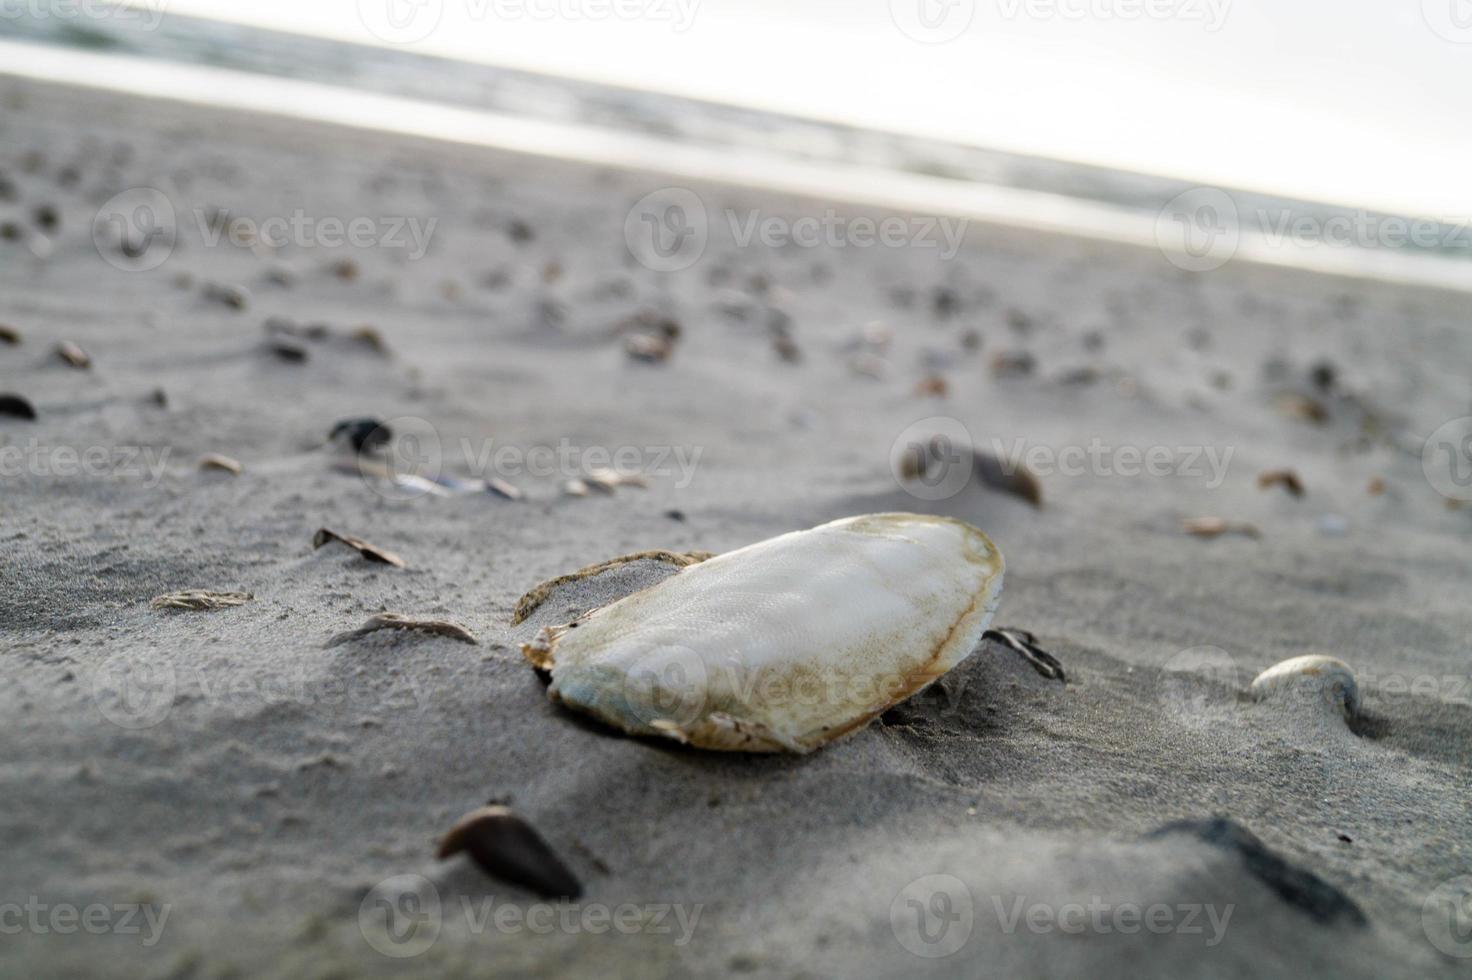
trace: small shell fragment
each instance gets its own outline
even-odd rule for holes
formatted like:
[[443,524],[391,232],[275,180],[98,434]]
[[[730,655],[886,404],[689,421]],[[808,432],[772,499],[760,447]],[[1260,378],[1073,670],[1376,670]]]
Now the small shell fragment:
[[407,566],[404,560],[395,554],[379,548],[361,539],[339,534],[323,527],[317,531],[313,539],[313,549],[319,549],[329,542],[336,541],[356,550],[367,560],[403,568]]
[[20,332],[14,328],[4,324],[0,324],[0,342],[13,346],[21,344],[22,338]]
[[207,453],[200,458],[199,467],[203,470],[218,470],[230,473],[231,475],[238,476],[243,472],[243,465],[238,461],[222,454],[214,453]]
[[368,417],[342,420],[336,423],[331,430],[328,437],[330,443],[349,446],[357,453],[372,453],[386,447],[393,437],[393,431],[379,419]]
[[1201,517],[1183,520],[1182,527],[1185,532],[1194,536],[1211,539],[1230,533],[1238,534],[1252,538],[1259,538],[1262,532],[1254,525],[1247,522],[1231,521],[1218,517]]
[[246,592],[214,592],[206,590],[185,590],[178,592],[165,594],[154,597],[150,602],[151,609],[175,609],[201,611],[207,611],[240,606],[254,599],[253,594]]
[[1039,509],[1042,505],[1041,483],[1034,473],[1021,461],[1005,462],[989,453],[978,451],[974,455],[974,470],[984,484],[991,488],[1020,497]]
[[1296,498],[1302,497],[1306,491],[1297,473],[1292,470],[1285,469],[1263,472],[1258,476],[1257,481],[1259,489],[1266,489],[1276,486],[1281,486]]
[[36,411],[30,402],[20,396],[12,394],[0,394],[0,416],[7,416],[34,421],[37,417]]
[[1323,655],[1305,655],[1280,662],[1266,669],[1255,678],[1250,686],[1250,693],[1254,699],[1260,700],[1296,688],[1305,688],[1321,693],[1343,712],[1346,718],[1353,718],[1359,713],[1360,697],[1355,677],[1349,666],[1339,659]]
[[625,339],[625,351],[632,359],[648,363],[661,363],[668,360],[673,351],[673,341],[667,336],[641,333],[631,335]]
[[373,616],[357,629],[335,635],[324,645],[329,648],[343,644],[381,630],[403,630],[423,632],[446,637],[474,645],[479,642],[475,636],[462,626],[448,621],[417,619],[393,613],[381,613]]
[[84,370],[90,368],[92,364],[91,356],[81,347],[72,341],[64,341],[58,345],[56,352],[58,357],[71,367]]
[[879,514],[853,517],[777,537],[680,568],[675,574],[565,625],[545,628],[521,651],[536,670],[550,672],[549,697],[634,735],[668,738],[702,748],[730,751],[806,753],[863,727],[887,709],[929,685],[974,651],[1000,598],[1003,557],[981,531],[955,519],[911,514]]
[[545,898],[578,899],[582,890],[581,884],[536,830],[526,821],[507,807],[494,805],[480,808],[465,815],[452,826],[440,843],[436,856],[442,861],[464,851],[484,871],[493,877],[527,889]]

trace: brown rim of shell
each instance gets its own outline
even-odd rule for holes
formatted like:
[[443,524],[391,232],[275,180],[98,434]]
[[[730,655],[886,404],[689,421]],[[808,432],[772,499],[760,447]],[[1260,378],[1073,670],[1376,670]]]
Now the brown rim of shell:
[[593,564],[567,574],[561,575],[536,585],[518,600],[513,614],[512,625],[519,625],[544,603],[553,590],[563,585],[594,576],[622,565],[642,560],[647,560],[663,562],[680,569],[699,563],[714,557],[714,553],[702,551],[678,552],[663,550],[651,550],[618,557]]

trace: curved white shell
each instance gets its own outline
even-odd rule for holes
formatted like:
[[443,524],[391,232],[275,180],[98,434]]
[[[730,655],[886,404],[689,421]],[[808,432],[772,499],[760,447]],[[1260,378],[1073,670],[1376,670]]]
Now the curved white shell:
[[551,670],[550,696],[633,734],[667,737],[716,750],[807,752],[862,726],[887,708],[917,692],[969,655],[979,642],[1000,596],[1004,568],[1001,554],[980,530],[953,519],[906,514],[882,514],[849,518],[771,539],[686,567],[657,584],[597,610],[568,625],[546,629],[522,650],[535,665]]
[[1255,678],[1250,687],[1250,694],[1258,700],[1285,690],[1301,686],[1319,690],[1348,717],[1353,717],[1359,712],[1360,700],[1356,679],[1350,667],[1339,659],[1322,655],[1306,655],[1285,660],[1266,669]]

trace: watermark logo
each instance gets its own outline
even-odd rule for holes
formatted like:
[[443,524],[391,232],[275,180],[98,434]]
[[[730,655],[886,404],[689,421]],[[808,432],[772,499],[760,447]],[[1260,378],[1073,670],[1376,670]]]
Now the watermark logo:
[[975,925],[974,902],[969,888],[957,877],[947,874],[932,874],[914,880],[897,894],[890,906],[890,921],[893,934],[902,947],[918,957],[933,959],[948,957],[961,950],[969,940]]
[[11,19],[43,20],[48,18],[97,21],[112,19],[123,21],[138,21],[143,31],[155,31],[163,21],[168,0],[0,0],[0,20]]
[[690,944],[703,912],[704,904],[656,903],[607,905],[600,903],[556,902],[513,903],[488,896],[473,900],[470,895],[458,895],[458,904],[444,905],[433,882],[417,873],[393,876],[375,885],[359,904],[359,930],[371,947],[386,956],[402,960],[418,956],[432,948],[446,926],[460,929],[476,937],[492,931],[503,934],[564,935],[620,933],[668,937],[676,948]]
[[1032,933],[1041,935],[1056,932],[1072,935],[1136,934],[1143,931],[1159,935],[1207,935],[1204,945],[1209,948],[1221,944],[1235,907],[1234,903],[1219,907],[1209,903],[1152,904],[1145,906],[1130,902],[1112,903],[1095,894],[1088,902],[1046,903],[1029,901],[1025,896],[1015,895],[1009,904],[1000,896],[992,896],[992,902],[1003,934],[1012,935],[1022,926]]
[[171,257],[177,242],[178,228],[176,212],[168,196],[156,188],[140,187],[121,192],[104,203],[95,216],[91,230],[93,243],[100,256],[113,267],[128,272],[150,271],[159,267]]
[[360,21],[369,32],[381,41],[391,44],[411,44],[426,39],[439,27],[444,14],[444,0],[358,0],[358,12]]
[[684,729],[698,720],[705,706],[708,677],[703,660],[693,649],[677,645],[663,645],[641,655],[628,670],[624,684],[623,696],[627,710],[646,725]]
[[382,423],[363,443],[380,448],[358,451],[355,464],[359,476],[372,491],[392,500],[410,500],[427,494],[436,496],[485,490],[496,481],[517,481],[525,477],[536,479],[591,480],[600,474],[643,486],[653,478],[673,480],[674,489],[686,489],[693,482],[705,450],[703,446],[656,445],[582,446],[562,438],[557,444],[523,446],[487,438],[476,440],[464,437],[446,446],[434,424],[417,416],[401,416]]
[[1206,723],[1211,705],[1219,704],[1240,686],[1241,672],[1234,658],[1224,650],[1213,646],[1199,646],[1180,651],[1162,664],[1159,694],[1161,701],[1174,716],[1190,725],[1200,725]]
[[410,500],[438,491],[444,459],[443,448],[437,428],[425,419],[413,416],[400,416],[383,423],[367,441],[369,445],[380,442],[387,444],[387,453],[383,456],[363,452],[356,457],[359,473],[366,485],[376,493],[390,500]]
[[79,907],[70,903],[48,903],[33,895],[25,903],[11,902],[0,903],[0,935],[16,935],[26,932],[39,935],[70,935],[83,932],[93,935],[128,935],[141,936],[140,944],[147,949],[155,946],[161,937],[172,908],[169,904],[160,905],[133,903],[94,903]]
[[196,237],[199,245],[207,249],[228,245],[239,248],[298,249],[380,249],[406,252],[410,261],[418,261],[428,253],[439,219],[405,215],[316,215],[301,209],[264,218],[234,214],[228,208],[200,207],[181,209],[159,188],[132,188],[113,197],[98,210],[92,224],[92,240],[100,256],[113,267],[129,272],[151,271],[166,263],[186,233]]
[[1231,8],[1232,0],[996,0],[1003,19],[1014,20],[1023,17],[1035,20],[1058,20],[1076,22],[1087,20],[1104,21],[1164,21],[1201,22],[1208,33],[1216,33],[1223,26]]
[[1235,255],[1240,242],[1239,212],[1231,196],[1218,188],[1198,187],[1179,194],[1164,206],[1156,216],[1155,237],[1158,248],[1173,265],[1186,271],[1203,272],[1215,270],[1226,264]]
[[177,677],[171,664],[149,659],[145,655],[120,653],[108,658],[91,671],[92,692],[95,705],[103,716],[121,728],[135,730],[150,728],[162,722],[172,709],[177,688]]
[[373,887],[360,903],[358,918],[360,932],[369,945],[383,955],[394,958],[409,958],[420,955],[430,949],[438,939],[442,924],[442,908],[438,889],[429,879],[417,874],[404,874],[385,879]]
[[1451,420],[1438,427],[1425,442],[1422,453],[1422,466],[1424,475],[1432,488],[1449,500],[1472,501],[1472,415]]
[[1472,957],[1472,875],[1463,875],[1442,883],[1427,896],[1422,909],[1422,924],[1424,933],[1435,948],[1445,955],[1464,959]]
[[1423,18],[1432,31],[1445,40],[1453,43],[1464,44],[1472,43],[1472,0],[1422,0],[1421,5]]
[[0,446],[0,477],[13,478],[23,475],[45,478],[125,479],[142,481],[144,487],[151,489],[159,485],[166,474],[172,447],[128,446],[79,446],[47,444],[33,437],[24,445]]
[[796,248],[863,249],[878,247],[893,249],[908,248],[937,250],[942,261],[954,260],[964,240],[970,219],[922,216],[904,217],[893,215],[878,219],[862,215],[845,217],[830,207],[820,215],[806,215],[793,218],[777,215],[765,215],[754,209],[743,212],[727,208],[725,215],[733,243],[739,248],[749,248],[754,242],[770,249]]
[[1134,478],[1145,476],[1160,478],[1170,477],[1202,480],[1208,489],[1218,489],[1226,479],[1235,448],[1203,445],[1128,445],[1116,446],[1107,444],[1095,436],[1088,444],[1076,444],[1059,447],[1028,443],[1020,437],[1009,445],[999,438],[992,439],[992,451],[999,460],[1016,461],[1010,466],[1024,465],[1037,477],[1080,477],[1084,476]]
[[976,0],[889,0],[890,16],[899,30],[914,41],[927,44],[941,44],[961,36],[971,25],[976,13]]
[[697,194],[685,188],[674,187],[657,190],[639,199],[629,211],[624,221],[624,239],[629,252],[641,265],[658,272],[680,271],[694,265],[704,253],[709,237],[709,219],[703,202]]
[[930,501],[949,499],[964,489],[972,479],[975,459],[971,436],[965,425],[953,417],[938,416],[917,421],[902,431],[892,445],[889,460],[891,473],[901,489],[919,499]]

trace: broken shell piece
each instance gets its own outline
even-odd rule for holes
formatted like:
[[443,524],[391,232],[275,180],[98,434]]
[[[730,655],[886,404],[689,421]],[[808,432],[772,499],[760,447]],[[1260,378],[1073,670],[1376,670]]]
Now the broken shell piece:
[[549,697],[632,734],[673,739],[703,748],[733,751],[806,753],[861,728],[890,707],[929,685],[974,651],[1001,595],[1003,558],[983,532],[956,519],[908,514],[880,514],[854,517],[784,535],[685,567],[662,581],[563,625],[544,629],[522,651],[535,668],[550,672]]
[[267,350],[281,360],[290,363],[303,363],[308,360],[309,352],[306,348],[300,345],[279,340],[267,343]]
[[1323,655],[1306,655],[1285,660],[1266,669],[1255,678],[1250,687],[1250,693],[1254,699],[1260,700],[1294,688],[1305,688],[1321,692],[1350,719],[1359,713],[1360,699],[1356,680],[1350,667],[1339,659]]
[[313,540],[313,548],[318,549],[332,541],[337,541],[359,552],[365,559],[402,568],[406,566],[405,562],[397,555],[379,548],[363,540],[339,534],[326,528],[317,530]]
[[358,453],[375,452],[387,446],[393,436],[392,429],[378,419],[369,417],[338,421],[329,433],[328,442],[349,447]]
[[64,341],[57,346],[56,353],[59,358],[73,368],[82,369],[87,369],[91,367],[92,361],[90,355],[78,345],[69,341]]
[[989,453],[976,451],[973,458],[974,471],[988,487],[1020,497],[1035,507],[1042,507],[1041,483],[1034,473],[1021,461],[1005,462]]
[[154,597],[150,602],[151,609],[177,609],[201,611],[215,610],[243,605],[254,598],[253,594],[245,592],[215,592],[204,590],[186,590]]
[[22,339],[21,335],[17,329],[0,323],[0,342],[10,345],[19,345]]
[[434,635],[443,636],[474,645],[479,643],[477,638],[465,628],[447,621],[416,619],[393,613],[381,613],[373,616],[357,629],[338,634],[325,643],[326,648],[334,647],[382,630],[404,630],[424,632]]
[[1250,523],[1229,521],[1219,517],[1202,517],[1183,520],[1182,525],[1184,532],[1192,535],[1210,539],[1229,533],[1234,533],[1253,538],[1258,538],[1262,535],[1258,528]]
[[630,335],[625,341],[625,351],[632,359],[648,363],[660,363],[668,360],[673,351],[673,342],[667,335],[641,334]]
[[948,392],[948,384],[943,375],[930,375],[919,381],[914,392],[919,396],[945,398]]
[[599,575],[614,568],[640,561],[657,561],[681,569],[714,557],[712,553],[703,551],[677,552],[654,550],[628,555],[590,565],[571,573],[562,575],[535,586],[519,599],[514,611],[512,625],[518,625],[527,619],[556,589],[567,584]]
[[531,825],[506,806],[486,806],[465,815],[452,826],[439,845],[436,855],[442,861],[464,851],[484,871],[491,876],[527,889],[545,898],[578,899],[582,889],[578,880]]
[[36,411],[30,402],[20,396],[12,394],[0,394],[0,416],[7,416],[34,421],[37,417]]
[[1066,683],[1066,676],[1061,663],[1055,656],[1038,646],[1036,637],[1031,631],[1012,628],[987,629],[982,638],[1001,643],[1023,657],[1040,675]]
[[590,489],[589,485],[583,480],[574,478],[565,482],[563,486],[563,491],[566,495],[576,497],[584,497],[588,496]]
[[348,335],[348,339],[352,342],[362,346],[378,354],[386,356],[390,353],[387,344],[378,330],[371,326],[362,326],[351,331]]
[[243,465],[233,458],[216,453],[208,453],[201,457],[199,464],[200,469],[207,470],[222,470],[238,477],[243,471]]
[[485,488],[488,493],[513,501],[520,500],[524,497],[523,491],[509,482],[497,477],[490,477],[485,480]]
[[204,297],[208,300],[216,302],[235,310],[243,310],[249,305],[250,294],[244,287],[232,284],[213,282],[209,282],[204,285]]
[[1036,360],[1031,353],[1024,351],[1000,351],[993,354],[990,363],[991,370],[994,376],[1001,377],[1018,377],[1032,374],[1036,366]]
[[645,477],[639,474],[626,473],[610,468],[596,468],[589,471],[582,479],[587,486],[604,493],[611,494],[620,486],[631,486],[641,488],[648,488],[649,482]]
[[1280,470],[1268,471],[1260,474],[1257,479],[1259,489],[1265,489],[1280,485],[1296,498],[1304,496],[1305,490],[1302,482],[1294,470]]

